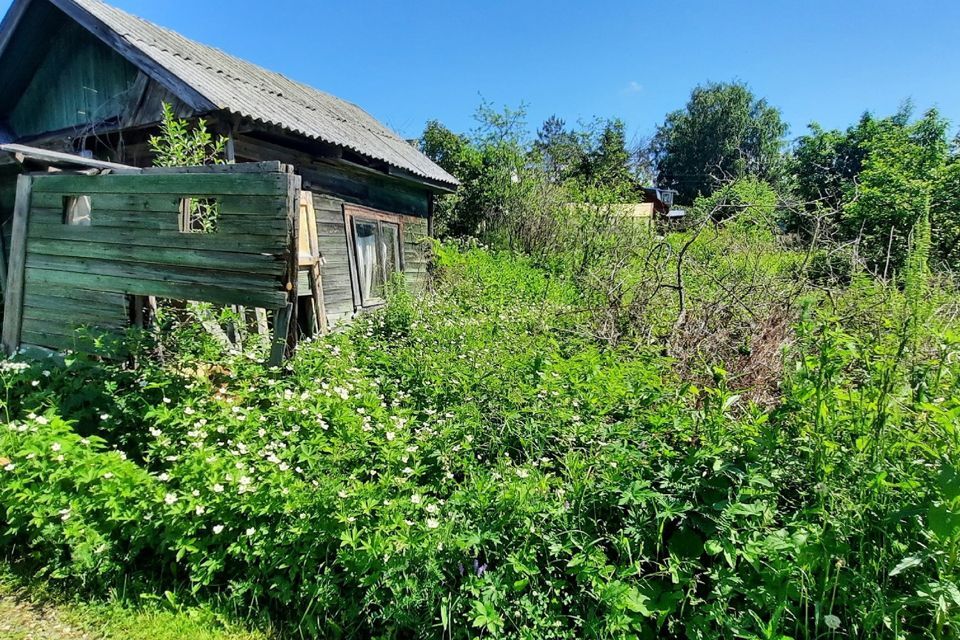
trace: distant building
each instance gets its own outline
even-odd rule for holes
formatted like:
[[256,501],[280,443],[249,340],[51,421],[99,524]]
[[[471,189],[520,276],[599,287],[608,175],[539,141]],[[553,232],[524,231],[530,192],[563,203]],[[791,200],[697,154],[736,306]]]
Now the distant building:
[[653,204],[654,214],[665,219],[677,219],[685,216],[685,211],[681,209],[673,209],[674,198],[678,191],[670,189],[664,189],[656,187],[644,187],[644,202]]

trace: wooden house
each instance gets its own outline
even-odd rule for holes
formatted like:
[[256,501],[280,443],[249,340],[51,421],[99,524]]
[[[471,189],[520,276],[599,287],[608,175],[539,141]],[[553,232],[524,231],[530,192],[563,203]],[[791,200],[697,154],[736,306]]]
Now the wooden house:
[[[319,258],[320,299],[327,324],[334,325],[384,301],[384,283],[392,272],[403,272],[411,288],[421,285],[427,268],[423,240],[430,234],[434,197],[457,188],[457,181],[414,147],[355,105],[189,39],[96,0],[15,0],[0,27],[0,143],[64,153],[90,161],[137,169],[152,165],[148,139],[157,132],[164,102],[182,119],[205,119],[211,129],[227,138],[226,153],[228,163],[278,162],[267,173],[291,171],[298,179],[296,199],[316,233],[294,224],[294,241],[301,253],[315,251]],[[134,173],[120,180],[61,182],[61,187],[105,189],[108,182],[127,195],[84,193],[63,196],[63,223],[72,216],[107,239],[123,237],[128,225],[149,224],[165,233],[184,233],[182,206],[197,199],[165,197],[148,206],[129,196],[137,193],[136,180],[167,181],[171,190],[194,183]],[[11,260],[18,174],[38,175],[28,160],[52,170],[63,170],[29,152],[5,154],[20,162],[0,161],[0,212],[3,264]],[[48,265],[71,256],[36,253],[57,250],[57,232],[26,247],[25,264]],[[111,274],[130,280],[152,256],[115,251]],[[214,232],[202,238],[183,238],[196,248],[217,245],[224,254],[225,241]],[[236,210],[256,214],[251,201],[239,202],[240,189],[226,195]],[[303,272],[294,284],[302,297],[308,295],[312,286]],[[99,285],[88,284],[78,272],[73,281],[80,289],[94,291]],[[245,218],[243,230],[257,234],[256,218]],[[111,284],[114,294],[139,295],[121,285]],[[210,186],[228,183],[223,179],[203,178]],[[79,201],[85,210],[79,219],[72,212]],[[229,255],[219,255],[220,264],[229,264]],[[111,169],[86,167],[103,175]],[[68,242],[83,242],[79,234]],[[94,234],[78,228],[69,232]]]

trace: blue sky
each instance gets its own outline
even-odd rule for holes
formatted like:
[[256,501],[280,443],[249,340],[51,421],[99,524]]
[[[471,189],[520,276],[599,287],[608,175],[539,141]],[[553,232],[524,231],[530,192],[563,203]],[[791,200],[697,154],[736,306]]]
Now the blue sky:
[[[460,0],[402,1],[212,0],[111,0],[116,6],[356,103],[405,136],[416,137],[428,119],[436,118],[459,132],[472,127],[472,114],[482,97],[499,105],[527,104],[532,129],[553,112],[571,123],[596,116],[624,118],[633,137],[649,135],[667,112],[683,106],[693,86],[704,81],[743,80],[782,111],[795,137],[814,119],[829,127],[846,127],[866,109],[886,115],[909,97],[920,110],[936,105],[955,125],[960,124],[960,0],[783,0],[505,1],[467,2]],[[0,0],[4,13],[11,0]]]

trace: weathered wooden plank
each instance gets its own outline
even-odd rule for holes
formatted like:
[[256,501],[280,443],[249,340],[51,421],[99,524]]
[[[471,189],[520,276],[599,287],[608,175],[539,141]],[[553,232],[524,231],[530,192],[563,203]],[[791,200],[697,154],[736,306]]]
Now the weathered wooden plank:
[[233,288],[278,288],[279,279],[275,276],[232,272],[182,266],[161,265],[157,266],[139,263],[121,262],[102,259],[93,259],[34,254],[28,250],[26,261],[27,269],[44,269],[58,271],[73,271],[91,274],[176,282],[198,285],[205,285],[215,281],[219,286]]
[[55,298],[59,300],[64,300],[69,303],[88,304],[101,308],[107,306],[125,307],[127,303],[126,296],[119,293],[76,288],[72,289],[54,292],[25,289],[25,304],[32,300],[41,300],[45,298]]
[[[91,208],[96,211],[118,211],[134,213],[179,213],[182,197],[203,196],[189,193],[178,194],[106,193],[98,193],[91,197]],[[263,195],[222,195],[216,198],[221,214],[230,215],[254,215],[271,218],[285,219],[286,198],[275,194]],[[52,191],[34,194],[33,207],[53,210],[62,209],[64,196],[83,194]]]
[[281,162],[277,161],[262,161],[245,163],[197,166],[191,167],[151,167],[143,170],[143,174],[208,174],[261,173],[275,173],[286,172]]
[[159,175],[104,175],[96,176],[54,175],[37,177],[36,192],[98,194],[172,194],[214,197],[218,195],[251,195],[282,194],[286,189],[288,173],[265,174],[194,174],[187,176],[177,174]]
[[98,292],[78,289],[68,291],[58,292],[25,290],[24,301],[25,306],[56,308],[76,308],[80,309],[87,308],[94,310],[108,309],[127,309],[127,297],[121,294],[108,292]]
[[7,284],[5,294],[2,340],[5,351],[9,354],[15,353],[19,347],[22,324],[23,297],[25,284],[27,231],[33,178],[22,174],[17,180],[16,200],[14,212]]
[[101,161],[72,154],[64,153],[15,144],[0,144],[0,151],[16,154],[19,162],[23,158],[36,159],[52,165],[76,165],[101,169],[107,169],[117,173],[129,173],[138,174],[143,171],[139,168],[121,164]]
[[152,246],[120,245],[102,244],[80,241],[46,240],[33,238],[29,242],[28,255],[39,255],[84,258],[179,267],[183,266],[232,272],[264,274],[278,278],[285,274],[286,264],[277,256],[266,254],[236,253],[180,248],[164,248]]
[[32,331],[42,333],[49,332],[53,333],[58,332],[68,334],[81,327],[87,326],[122,331],[127,325],[127,318],[113,317],[105,315],[79,314],[71,314],[69,320],[59,318],[48,310],[25,307],[23,327]]
[[[179,232],[179,219],[177,213],[147,214],[127,212],[93,210],[90,215],[90,227],[105,227],[128,228],[132,230],[161,230]],[[221,213],[217,219],[217,230],[209,234],[191,234],[195,235],[215,235],[219,233],[241,233],[254,235],[271,236],[284,233],[286,229],[286,221],[276,218],[262,218],[246,215],[230,215]],[[63,211],[58,209],[32,208],[32,218],[41,224],[63,224]]]
[[343,227],[342,210],[339,206],[335,209],[316,209],[317,220],[319,223],[330,224],[334,224]]
[[61,351],[70,350],[76,350],[79,344],[76,336],[72,334],[67,336],[57,334],[39,333],[27,330],[24,330],[22,336],[22,347],[29,345],[39,347],[56,349]]
[[95,243],[162,247],[247,253],[280,252],[285,246],[285,236],[277,234],[272,236],[239,233],[189,234],[176,231],[159,231],[145,235],[142,230],[120,227],[69,226],[58,223],[52,224],[39,223],[34,219],[30,226],[30,239],[71,240]]
[[25,282],[28,286],[35,285],[43,287],[80,287],[128,294],[143,295],[226,304],[237,304],[254,307],[277,308],[280,303],[285,303],[287,298],[286,293],[246,287],[241,289],[209,284],[200,287],[194,282],[150,280],[134,277],[112,276],[78,272],[40,269],[30,269],[26,274]]

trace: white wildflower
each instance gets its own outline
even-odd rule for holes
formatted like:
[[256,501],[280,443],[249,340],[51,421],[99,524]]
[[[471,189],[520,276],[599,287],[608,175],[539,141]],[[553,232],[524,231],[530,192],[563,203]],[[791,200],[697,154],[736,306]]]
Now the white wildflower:
[[219,483],[215,483],[212,488],[215,493],[222,493],[224,490],[224,486]]
[[430,529],[434,529],[438,528],[440,523],[437,519],[433,518],[429,518],[426,522],[426,526]]
[[212,530],[214,534],[220,534],[224,529],[224,525],[220,524],[213,526]]
[[823,619],[825,625],[830,629],[835,631],[835,630],[839,629],[841,622],[840,618],[832,614],[827,614]]
[[172,505],[177,502],[178,498],[176,494],[172,493],[167,493],[164,498],[164,502],[168,505]]
[[55,452],[57,452],[61,450],[61,444],[58,442],[54,442],[51,446],[51,450]]

